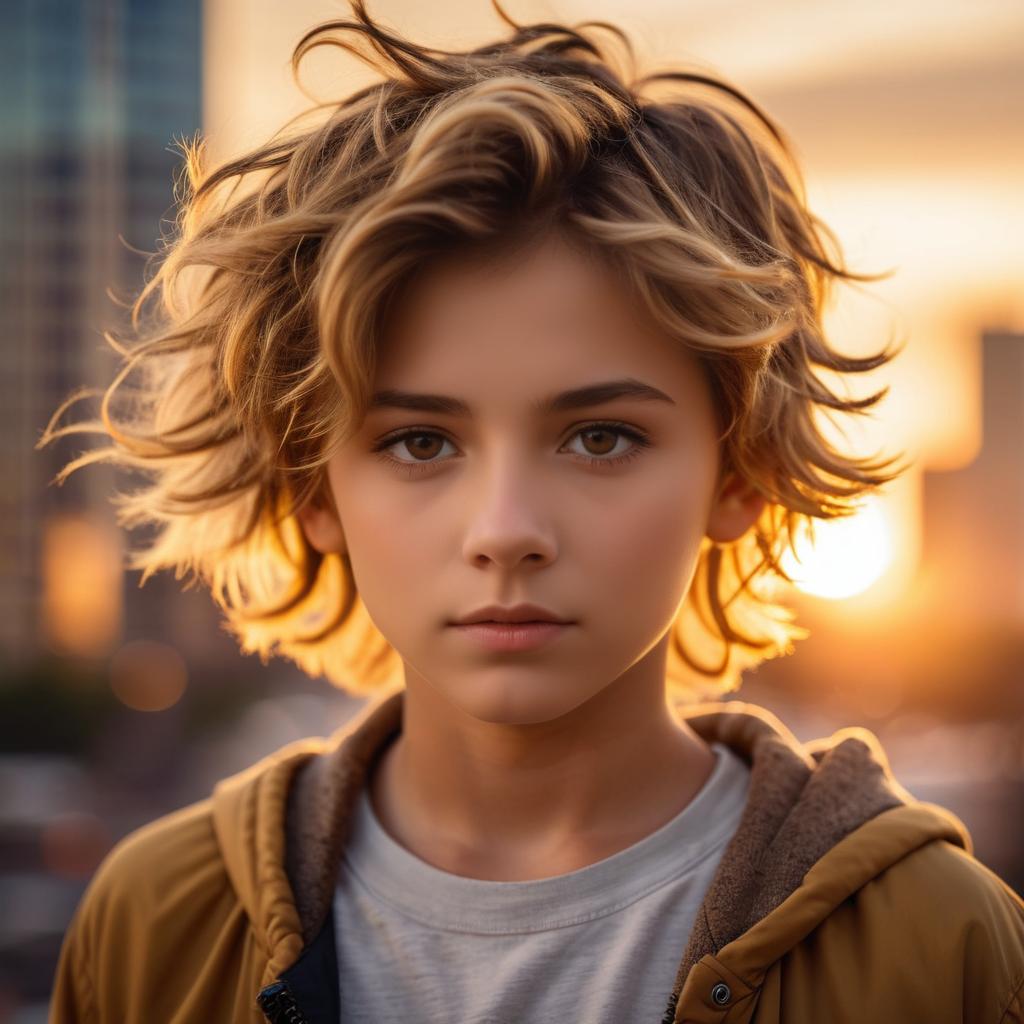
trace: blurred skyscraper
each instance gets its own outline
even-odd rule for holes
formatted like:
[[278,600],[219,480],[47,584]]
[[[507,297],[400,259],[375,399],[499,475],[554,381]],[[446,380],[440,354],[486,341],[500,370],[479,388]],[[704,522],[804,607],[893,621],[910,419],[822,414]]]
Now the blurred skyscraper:
[[[49,525],[70,512],[110,521],[109,494],[115,480],[106,467],[94,466],[72,475],[62,487],[48,486],[58,468],[78,453],[99,443],[95,437],[76,435],[37,451],[33,449],[50,415],[74,388],[108,384],[119,362],[100,332],[123,323],[126,314],[107,295],[108,289],[122,301],[132,299],[143,281],[144,258],[125,246],[153,252],[163,217],[172,215],[174,173],[181,160],[172,143],[199,130],[201,122],[201,0],[12,0],[4,6],[4,29],[0,37],[0,437],[0,654],[15,663],[32,657],[45,642],[46,566],[78,588],[71,596],[86,610],[108,606],[116,612],[114,631],[120,635],[120,587],[136,585],[120,576],[116,547],[102,543],[103,533],[66,533],[63,544],[49,545]],[[98,401],[86,398],[61,420],[95,418]],[[105,559],[116,571],[96,572]],[[87,559],[85,568],[71,564],[79,555]]]
[[936,604],[945,603],[956,610],[957,618],[970,624],[981,622],[993,630],[1024,631],[1024,376],[1024,334],[1001,330],[985,331],[982,338],[982,447],[977,458],[965,469],[949,473],[925,474],[925,562],[942,582],[943,592],[935,594]]

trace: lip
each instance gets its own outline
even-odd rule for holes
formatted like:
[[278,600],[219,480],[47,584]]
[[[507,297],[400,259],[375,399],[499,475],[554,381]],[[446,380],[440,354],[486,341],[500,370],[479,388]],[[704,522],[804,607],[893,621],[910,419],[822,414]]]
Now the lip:
[[522,603],[509,607],[491,605],[481,608],[457,620],[452,624],[461,625],[482,622],[515,623],[536,622],[545,622],[567,624],[568,621],[545,608],[531,603]]
[[568,630],[573,623],[560,623],[545,621],[531,622],[491,622],[455,623],[452,627],[470,640],[489,650],[510,652],[534,650],[546,645]]

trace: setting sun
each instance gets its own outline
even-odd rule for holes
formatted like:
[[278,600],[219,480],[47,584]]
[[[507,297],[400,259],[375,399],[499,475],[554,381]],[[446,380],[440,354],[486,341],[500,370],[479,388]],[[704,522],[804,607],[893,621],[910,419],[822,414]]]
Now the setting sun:
[[859,512],[848,518],[814,523],[814,544],[805,533],[796,538],[795,545],[799,559],[788,548],[781,561],[783,568],[794,580],[798,589],[808,594],[831,599],[843,599],[865,591],[883,575],[893,560],[892,532],[889,522],[877,501],[864,502]]

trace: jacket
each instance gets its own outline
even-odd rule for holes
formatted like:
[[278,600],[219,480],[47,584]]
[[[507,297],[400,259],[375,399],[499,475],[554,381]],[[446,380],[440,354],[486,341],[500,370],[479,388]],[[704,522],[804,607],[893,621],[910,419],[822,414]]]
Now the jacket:
[[[802,744],[776,716],[755,704],[735,701],[694,704],[676,711],[706,742],[722,741],[743,757],[752,768],[747,805],[695,919],[661,1024],[854,1024],[895,1022],[1001,1024],[1024,1021],[1024,900],[973,856],[971,835],[954,813],[914,798],[894,780],[877,736],[860,726],[841,729],[829,737]],[[338,972],[331,901],[352,808],[373,759],[401,728],[402,690],[370,703],[333,735],[294,742],[215,786],[211,796],[142,827],[121,840],[101,863],[78,906],[62,945],[51,1002],[50,1024],[182,1024],[186,1022],[326,1024],[339,1022]]]

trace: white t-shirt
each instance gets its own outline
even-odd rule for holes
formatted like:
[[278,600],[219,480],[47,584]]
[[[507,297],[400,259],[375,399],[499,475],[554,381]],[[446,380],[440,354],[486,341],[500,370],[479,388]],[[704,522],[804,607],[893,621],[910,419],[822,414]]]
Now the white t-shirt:
[[467,878],[440,870],[412,854],[385,832],[375,815],[365,789],[360,794],[333,901],[339,968],[341,1020],[371,1024],[536,1024],[571,1021],[593,1024],[660,1024],[694,918],[744,810],[749,784],[749,766],[726,745],[714,742],[715,767],[696,797],[674,818],[649,836],[609,857],[570,873],[535,880],[508,882]]

